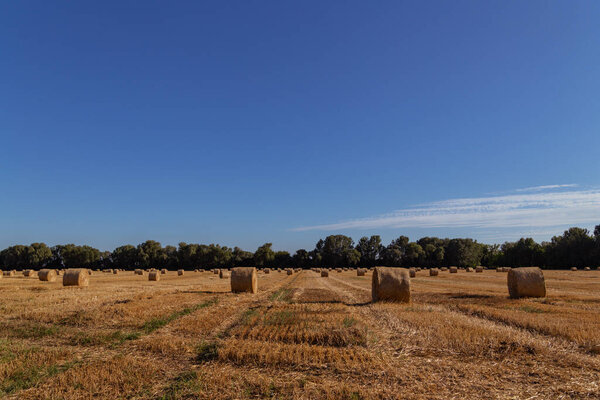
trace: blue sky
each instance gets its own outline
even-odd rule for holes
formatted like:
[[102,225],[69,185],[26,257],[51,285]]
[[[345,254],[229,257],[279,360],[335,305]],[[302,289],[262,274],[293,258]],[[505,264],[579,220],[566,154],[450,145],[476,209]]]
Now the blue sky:
[[312,248],[320,237],[339,232],[355,238],[380,233],[386,243],[398,236],[473,237],[485,242],[500,242],[526,235],[543,241],[573,225],[591,228],[600,222],[600,2],[587,1],[479,1],[375,2],[344,1],[134,2],[122,1],[74,2],[23,1],[0,4],[0,247],[31,242],[91,244],[104,250],[153,238],[169,245],[180,241],[237,245],[250,250],[269,240],[278,249]]

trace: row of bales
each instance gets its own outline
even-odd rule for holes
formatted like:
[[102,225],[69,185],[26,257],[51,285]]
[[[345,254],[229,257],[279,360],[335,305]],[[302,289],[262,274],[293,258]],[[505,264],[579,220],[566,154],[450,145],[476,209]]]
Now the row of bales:
[[[410,278],[416,277],[421,268],[374,267],[369,269],[365,268],[355,268],[357,276],[363,276],[372,271],[372,298],[374,302],[381,301],[410,302],[411,295],[410,286]],[[506,272],[508,292],[511,298],[530,297],[545,297],[546,293],[545,279],[542,270],[537,267],[523,267],[519,268],[496,268],[496,272]],[[28,277],[37,276],[42,281],[54,282],[62,275],[63,286],[72,286],[87,287],[89,283],[89,277],[93,272],[88,269],[71,269],[63,270],[43,269],[38,272],[31,270],[22,270],[23,276]],[[211,273],[218,274],[220,279],[230,279],[231,291],[235,293],[240,292],[256,293],[258,280],[256,267],[237,267],[230,270],[224,269],[214,269]],[[432,276],[438,276],[440,272],[458,273],[459,271],[480,273],[484,271],[485,267],[467,268],[454,267],[448,267],[424,269]],[[148,275],[148,281],[159,281],[161,276],[168,273],[166,269],[151,269],[147,270],[137,269],[132,272],[136,275]],[[312,268],[313,272],[320,273],[321,277],[328,277],[331,271],[341,272],[351,270],[348,268]],[[301,271],[301,269],[279,268],[278,272],[284,271],[289,275]],[[0,276],[16,276],[17,270],[3,271]],[[100,272],[116,274],[124,271],[111,269]],[[271,269],[263,268],[262,273],[267,274],[271,273]],[[184,275],[185,271],[181,269],[177,271],[178,276]]]

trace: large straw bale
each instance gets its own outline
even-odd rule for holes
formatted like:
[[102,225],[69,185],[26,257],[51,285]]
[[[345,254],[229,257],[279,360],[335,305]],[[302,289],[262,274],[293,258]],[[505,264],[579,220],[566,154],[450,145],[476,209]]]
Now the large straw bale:
[[230,276],[230,272],[226,269],[220,269],[219,274],[219,278],[222,279],[229,278]]
[[478,266],[475,268],[475,272],[478,273],[482,273],[484,269],[482,266]]
[[161,272],[157,270],[151,270],[148,275],[148,280],[151,281],[158,281],[160,280]]
[[39,280],[42,281],[55,282],[57,277],[57,274],[55,270],[51,269],[43,269],[39,271],[38,276]]
[[89,274],[87,269],[67,269],[63,276],[63,286],[74,286],[85,287],[89,286]]
[[329,275],[329,271],[326,269],[321,269],[320,274],[321,272],[321,277],[328,277]]
[[392,301],[409,303],[411,298],[410,287],[410,279],[408,270],[404,268],[376,267],[373,272],[372,279],[372,298],[373,302],[382,301]]
[[293,270],[291,269],[287,269],[286,271],[287,275],[291,275],[293,274]]
[[431,268],[429,271],[429,275],[432,276],[438,276],[439,272],[440,271],[436,268]]
[[508,271],[507,282],[510,298],[530,297],[546,297],[546,288],[544,276],[542,270],[537,267],[522,267],[520,268],[514,268]]
[[410,268],[409,271],[410,278],[412,278],[416,277],[416,271],[417,273],[416,269],[412,268]]
[[366,272],[366,270],[361,268],[360,268],[358,269],[357,270],[357,276],[365,276]]
[[452,273],[458,273],[458,268],[456,266],[452,266],[449,268],[449,272]]
[[178,275],[179,276],[185,275],[184,274],[184,270],[182,269],[180,269],[177,271]]
[[257,275],[255,267],[238,267],[232,269],[231,274],[231,291],[235,293],[240,292],[244,292],[257,293]]

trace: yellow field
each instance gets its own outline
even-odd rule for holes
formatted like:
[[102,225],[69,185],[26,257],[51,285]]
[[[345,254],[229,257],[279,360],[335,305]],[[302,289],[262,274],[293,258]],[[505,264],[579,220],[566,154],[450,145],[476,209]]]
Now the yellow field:
[[127,271],[117,275],[94,272],[88,288],[63,288],[61,282],[40,282],[37,278],[3,277],[0,283],[0,397],[12,399],[252,399],[259,398],[330,399],[411,398],[420,399],[565,399],[600,398],[600,271],[545,271],[549,297],[541,299],[508,300],[505,272],[441,274],[433,278],[420,271],[412,281],[413,302],[409,305],[370,303],[371,273],[358,278],[355,271],[331,272],[328,279],[308,270],[288,276],[285,272],[259,273],[259,294],[230,294],[229,281],[209,272],[188,272],[182,277],[172,270],[157,283]]

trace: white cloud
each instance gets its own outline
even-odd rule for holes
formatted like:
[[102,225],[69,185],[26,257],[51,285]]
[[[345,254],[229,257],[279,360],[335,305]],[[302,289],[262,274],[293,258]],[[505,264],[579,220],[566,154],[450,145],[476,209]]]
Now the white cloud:
[[[294,228],[293,231],[306,231],[310,230],[333,231],[351,229],[397,228],[456,228],[460,227],[481,228],[536,228],[553,226],[600,223],[600,190],[587,190],[550,191],[541,193],[528,193],[475,198],[452,199],[420,205],[416,207],[398,210],[389,214],[334,223]],[[575,186],[557,185],[550,185],[546,187],[554,189]]]
[[557,185],[551,185],[537,186],[518,189],[514,190],[517,192],[534,192],[548,190],[550,189],[567,188],[577,187],[579,185],[575,184],[559,184]]

